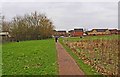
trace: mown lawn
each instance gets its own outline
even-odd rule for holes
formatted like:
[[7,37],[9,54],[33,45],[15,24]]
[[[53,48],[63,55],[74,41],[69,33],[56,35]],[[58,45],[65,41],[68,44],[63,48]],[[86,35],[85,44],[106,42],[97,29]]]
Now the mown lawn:
[[50,40],[42,40],[28,41],[18,42],[3,44],[2,49],[2,58],[3,64],[2,69],[3,67],[2,74],[5,75],[56,75],[58,74],[57,57],[55,44],[53,39],[48,39]]

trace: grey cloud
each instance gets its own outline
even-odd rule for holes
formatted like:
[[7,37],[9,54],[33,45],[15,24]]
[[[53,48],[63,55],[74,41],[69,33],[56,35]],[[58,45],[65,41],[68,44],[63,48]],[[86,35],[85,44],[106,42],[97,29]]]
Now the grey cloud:
[[36,11],[43,13],[47,13],[45,14],[53,21],[55,26],[56,26],[56,29],[67,29],[65,30],[73,29],[75,27],[81,27],[90,29],[91,28],[117,28],[118,26],[118,6],[116,2],[36,2],[14,2],[8,3],[4,2],[2,6],[2,11],[6,18],[10,20],[10,19],[16,15],[24,15],[24,14]]

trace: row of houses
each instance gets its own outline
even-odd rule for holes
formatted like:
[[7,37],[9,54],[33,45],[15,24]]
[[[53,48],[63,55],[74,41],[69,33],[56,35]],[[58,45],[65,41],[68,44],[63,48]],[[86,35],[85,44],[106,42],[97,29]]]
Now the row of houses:
[[80,29],[76,29],[68,31],[68,32],[64,30],[58,31],[54,30],[54,34],[52,35],[57,36],[55,35],[60,36],[68,36],[75,37],[87,35],[95,35],[93,36],[98,35],[107,35],[116,34],[120,34],[120,30],[114,29],[93,29],[89,31],[84,31],[81,27]]
[[[120,34],[120,30],[114,29],[93,29],[89,31],[84,31],[81,27],[80,29],[76,29],[68,31],[68,32],[64,30],[65,31],[61,30],[63,31],[58,31],[54,30],[53,32],[53,36],[65,36],[65,37],[69,36],[74,37],[78,37],[88,35],[88,36],[92,35],[96,36],[94,35],[107,35],[116,34]],[[0,32],[0,39],[2,39],[2,42],[10,41],[14,41],[16,40],[12,37],[10,35],[8,32]],[[0,40],[0,42],[1,42],[1,41]]]
[[84,32],[88,35],[107,35],[116,34],[120,34],[120,30],[114,29],[93,29],[90,31],[89,31]]

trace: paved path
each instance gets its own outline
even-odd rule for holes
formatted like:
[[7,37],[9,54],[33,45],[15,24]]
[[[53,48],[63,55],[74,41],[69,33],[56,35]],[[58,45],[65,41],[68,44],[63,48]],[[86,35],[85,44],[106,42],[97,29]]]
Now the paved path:
[[59,72],[59,75],[84,75],[84,72],[83,74],[82,70],[79,69],[79,67],[72,57],[67,53],[69,52],[66,52],[66,51],[60,43],[58,43],[60,42],[56,43],[56,45],[58,56]]

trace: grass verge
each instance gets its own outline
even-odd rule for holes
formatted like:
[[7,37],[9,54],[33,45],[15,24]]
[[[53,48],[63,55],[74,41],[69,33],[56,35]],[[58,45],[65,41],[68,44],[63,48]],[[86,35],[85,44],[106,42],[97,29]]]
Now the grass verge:
[[[78,56],[73,53],[70,48],[63,43],[62,38],[60,38],[59,41],[70,55],[74,58],[78,65],[79,65],[80,69],[82,69],[86,76],[87,75],[98,75],[99,77],[100,74],[99,73],[94,70],[96,69],[91,68],[89,65],[85,64],[84,64],[82,60],[78,58]],[[95,77],[96,77],[96,76],[95,76]]]

